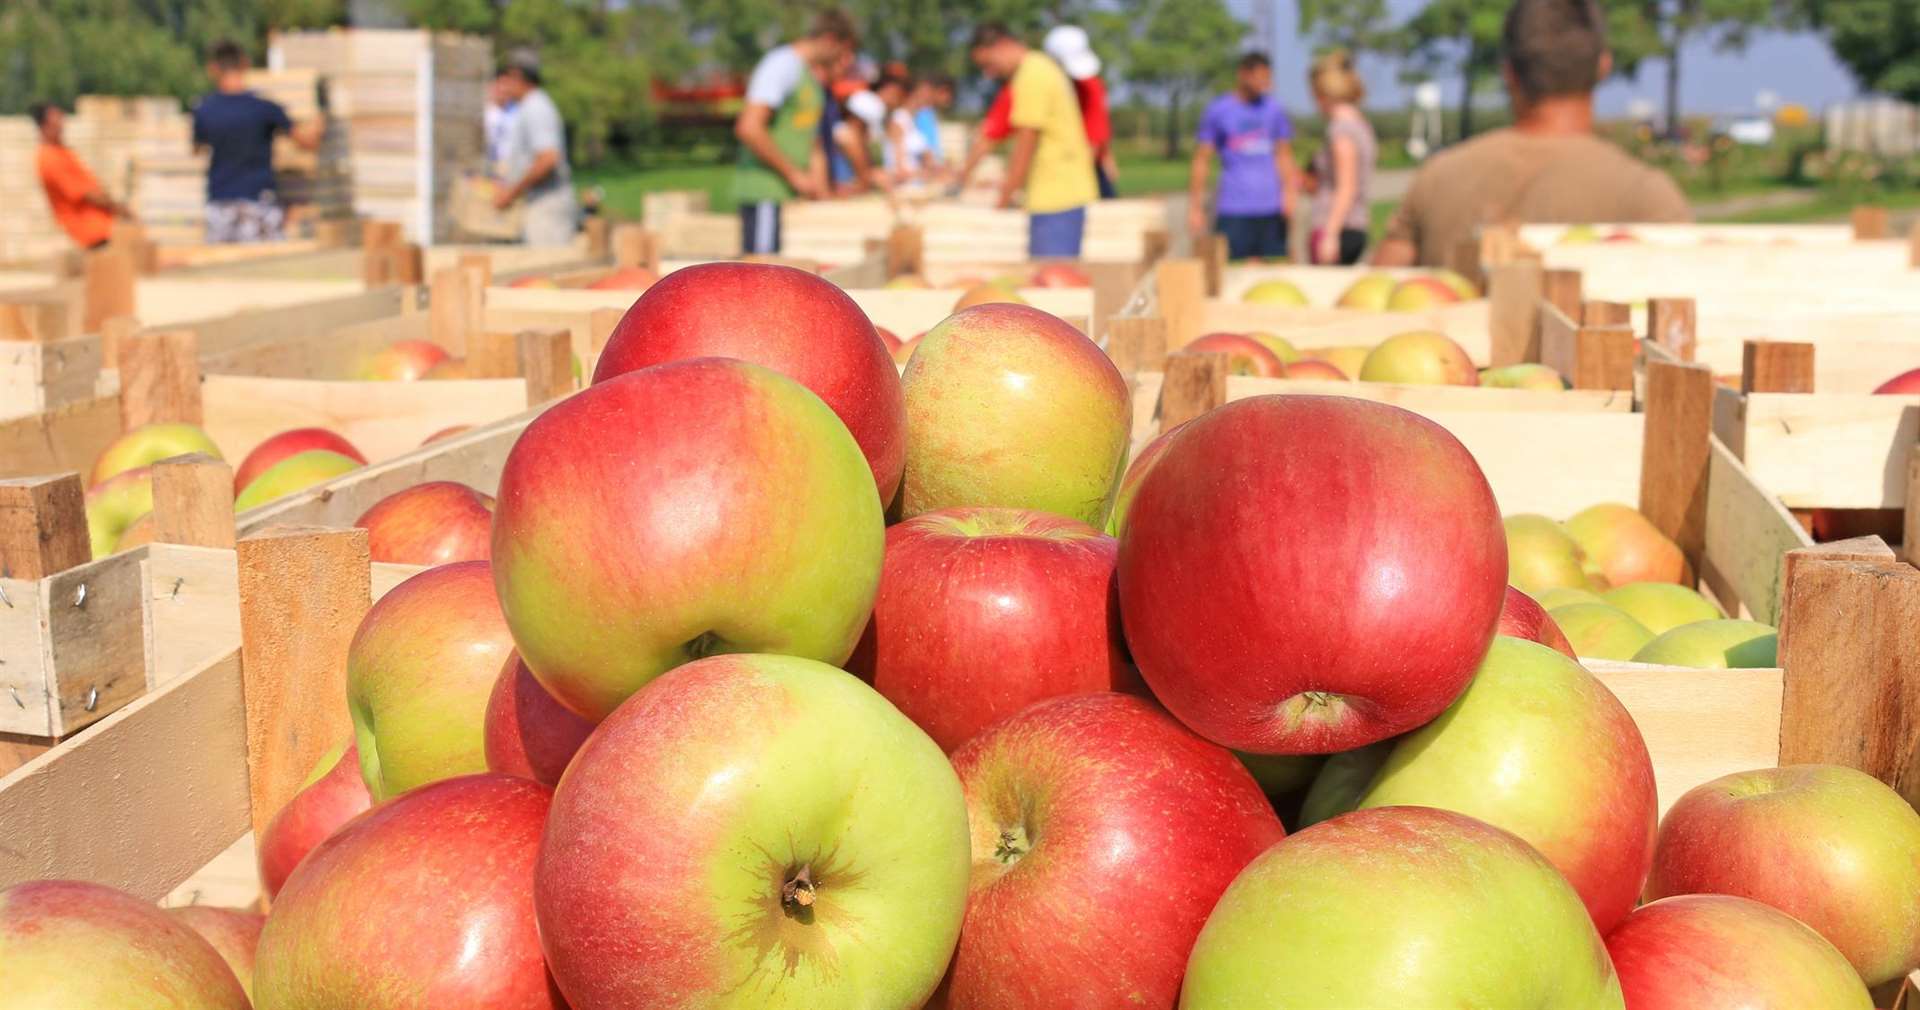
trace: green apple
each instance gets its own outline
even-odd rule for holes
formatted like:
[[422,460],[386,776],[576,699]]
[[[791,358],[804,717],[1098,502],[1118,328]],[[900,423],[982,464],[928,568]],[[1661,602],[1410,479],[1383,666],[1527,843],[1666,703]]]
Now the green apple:
[[1529,594],[1545,609],[1550,612],[1556,608],[1576,603],[1588,603],[1603,604],[1607,601],[1600,595],[1585,589],[1569,587],[1555,587]]
[[1579,657],[1619,660],[1633,660],[1641,649],[1654,639],[1654,635],[1627,613],[1604,603],[1576,603],[1549,610],[1549,614],[1560,627]]
[[1552,862],[1582,896],[1603,935],[1628,914],[1637,902],[1651,862],[1658,813],[1652,765],[1644,742],[1629,713],[1603,684],[1579,664],[1545,645],[1497,636],[1470,686],[1438,719],[1396,741],[1382,765],[1354,801],[1357,809],[1406,805],[1437,807],[1473,816],[1525,839]]
[[1692,589],[1674,583],[1638,582],[1614,587],[1601,595],[1604,602],[1629,614],[1657,636],[1685,624],[1718,620],[1725,617],[1719,608]]
[[1632,657],[1635,662],[1707,669],[1769,668],[1777,666],[1777,631],[1772,627],[1752,621],[1733,619],[1711,619],[1681,625],[1659,635],[1639,649]]
[[149,465],[121,472],[89,488],[85,494],[85,512],[92,554],[95,559],[103,558],[115,552],[128,531],[142,518],[150,514],[154,505],[152,472]]
[[1391,738],[1330,756],[1315,777],[1304,800],[1299,823],[1304,827],[1319,823],[1355,809],[1366,790],[1392,753],[1398,738]]
[[1370,311],[1384,311],[1391,295],[1398,283],[1397,279],[1391,274],[1375,272],[1364,276],[1352,283],[1337,301],[1337,307]]
[[1600,241],[1600,235],[1597,228],[1591,224],[1575,224],[1565,229],[1558,238],[1557,244],[1570,245],[1590,244]]
[[1308,299],[1298,286],[1284,279],[1271,279],[1256,283],[1242,293],[1242,303],[1304,307],[1310,304]]
[[1480,298],[1483,293],[1467,278],[1454,270],[1442,268],[1431,273],[1431,277],[1449,288],[1462,300],[1474,300]]
[[220,451],[208,435],[198,426],[184,423],[154,423],[145,425],[124,433],[107,446],[96,459],[89,478],[89,485],[97,485],[122,472],[147,466],[160,460],[192,453],[202,453],[221,459]]
[[1599,936],[1574,890],[1546,859],[1520,838],[1464,815],[1430,808],[1392,807],[1355,812],[1303,830],[1268,849],[1245,869],[1217,902],[1190,954],[1180,1010],[1249,1010],[1253,1008],[1550,1007],[1556,1010],[1620,1010],[1622,993]]
[[1293,793],[1314,782],[1327,759],[1316,755],[1262,755],[1236,751],[1235,755],[1253,776],[1265,794],[1271,797]]
[[945,508],[966,507],[1023,508],[1066,516],[1100,529],[1106,522],[1128,450],[1132,417],[1131,397],[1124,379],[1104,352],[1077,329],[1054,316],[1026,306],[984,305],[953,315],[923,336],[902,376],[907,421],[905,473],[899,498],[902,519]]
[[241,513],[333,479],[362,466],[360,462],[342,454],[328,450],[308,450],[285,458],[260,474],[239,493],[235,501],[235,512]]
[[[1576,541],[1554,520],[1542,515],[1519,513],[1502,518],[1508,546],[1509,583],[1539,600],[1539,592],[1556,588],[1588,590],[1590,584],[1583,569],[1584,553]],[[1552,605],[1540,599],[1543,606],[1551,611]]]
[[1478,384],[1478,374],[1466,351],[1444,334],[1423,330],[1398,334],[1382,342],[1367,355],[1358,375],[1360,381],[1412,384],[1474,386]]
[[1524,389],[1548,391],[1564,391],[1569,387],[1556,370],[1543,364],[1531,363],[1523,363],[1486,369],[1480,373],[1480,386],[1492,388]]

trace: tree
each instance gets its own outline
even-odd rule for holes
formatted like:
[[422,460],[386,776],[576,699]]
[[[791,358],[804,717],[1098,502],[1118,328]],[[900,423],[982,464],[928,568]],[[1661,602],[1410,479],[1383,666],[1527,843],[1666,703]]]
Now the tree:
[[[1117,76],[1162,95],[1166,109],[1166,154],[1170,159],[1179,155],[1182,137],[1181,112],[1200,94],[1229,82],[1247,26],[1231,14],[1222,0],[1122,0],[1117,15],[1126,25],[1125,41],[1107,48],[1118,55]],[[1112,39],[1111,23],[1099,34]]]
[[1774,0],[1646,0],[1640,16],[1644,24],[1651,25],[1657,39],[1658,53],[1665,61],[1665,128],[1670,133],[1677,133],[1680,121],[1679,94],[1683,50],[1689,42],[1703,38],[1710,39],[1718,48],[1734,50],[1743,49],[1753,28],[1768,26],[1775,7]]
[[1809,20],[1827,39],[1837,58],[1849,68],[1862,90],[1880,92],[1920,103],[1920,6],[1912,0],[1793,0],[1793,11]]

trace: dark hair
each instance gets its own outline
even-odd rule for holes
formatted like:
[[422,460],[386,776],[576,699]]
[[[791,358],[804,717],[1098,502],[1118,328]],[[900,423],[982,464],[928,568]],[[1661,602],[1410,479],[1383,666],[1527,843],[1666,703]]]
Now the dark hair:
[[820,10],[810,20],[806,33],[807,38],[830,38],[851,46],[858,46],[858,32],[853,20],[845,10],[837,7],[829,7]]
[[245,71],[250,65],[250,58],[246,50],[238,43],[230,39],[217,42],[210,50],[209,61],[213,66],[222,71]]
[[954,90],[955,85],[954,77],[942,71],[932,71],[919,74],[917,76],[919,82],[936,89]]
[[51,112],[59,108],[56,104],[45,102],[37,102],[30,105],[28,109],[29,114],[36,127],[44,127]]
[[979,24],[972,33],[969,50],[976,50],[994,45],[1015,38],[1005,23],[994,21]]
[[496,76],[517,75],[528,83],[537,87],[541,85],[541,67],[538,54],[531,49],[522,47],[512,50],[501,63]]
[[911,73],[902,67],[890,66],[884,69],[872,85],[872,89],[876,91],[880,89],[891,85],[898,86],[904,91],[909,91],[913,88],[915,81]]
[[1607,48],[1605,18],[1593,0],[1516,0],[1505,17],[1502,40],[1503,54],[1519,93],[1526,99],[1591,93],[1598,85],[1599,63]]
[[1239,59],[1236,65],[1236,70],[1242,73],[1261,68],[1271,69],[1271,60],[1265,52],[1256,50],[1244,53]]

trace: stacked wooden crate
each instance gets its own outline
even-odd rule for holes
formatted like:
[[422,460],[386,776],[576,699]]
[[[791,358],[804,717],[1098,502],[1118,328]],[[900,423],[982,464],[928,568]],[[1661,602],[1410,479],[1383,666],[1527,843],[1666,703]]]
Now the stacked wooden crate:
[[0,209],[0,263],[26,263],[47,260],[70,245],[54,223],[36,171],[38,132],[30,118],[25,116],[0,117]]
[[448,206],[453,183],[463,169],[479,167],[484,160],[483,111],[486,84],[491,70],[491,47],[485,39],[415,30],[334,30],[276,34],[270,46],[269,65],[276,71],[311,70],[328,79],[331,110],[340,122],[350,165],[354,211],[365,218],[402,221],[410,239],[423,242],[446,239],[451,224]]
[[[65,124],[65,142],[96,176],[109,195],[124,200],[134,193],[134,166],[144,158],[187,151],[192,127],[179,102],[173,98],[80,96]],[[42,260],[70,248],[70,243],[52,218],[35,167],[39,137],[30,117],[0,117],[0,209],[0,263]],[[150,229],[149,238],[164,238],[164,227],[158,235]]]

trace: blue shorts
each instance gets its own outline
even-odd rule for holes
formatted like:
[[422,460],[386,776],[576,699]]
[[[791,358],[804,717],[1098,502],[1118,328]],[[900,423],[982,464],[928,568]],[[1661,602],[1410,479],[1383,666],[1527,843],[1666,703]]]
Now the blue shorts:
[[1229,259],[1238,260],[1250,258],[1285,259],[1288,249],[1288,221],[1278,213],[1269,215],[1217,215],[1215,222],[1215,232],[1227,239]]
[[1029,256],[1033,258],[1051,257],[1078,258],[1081,254],[1086,218],[1086,207],[1081,207],[1059,212],[1030,214],[1029,229]]

